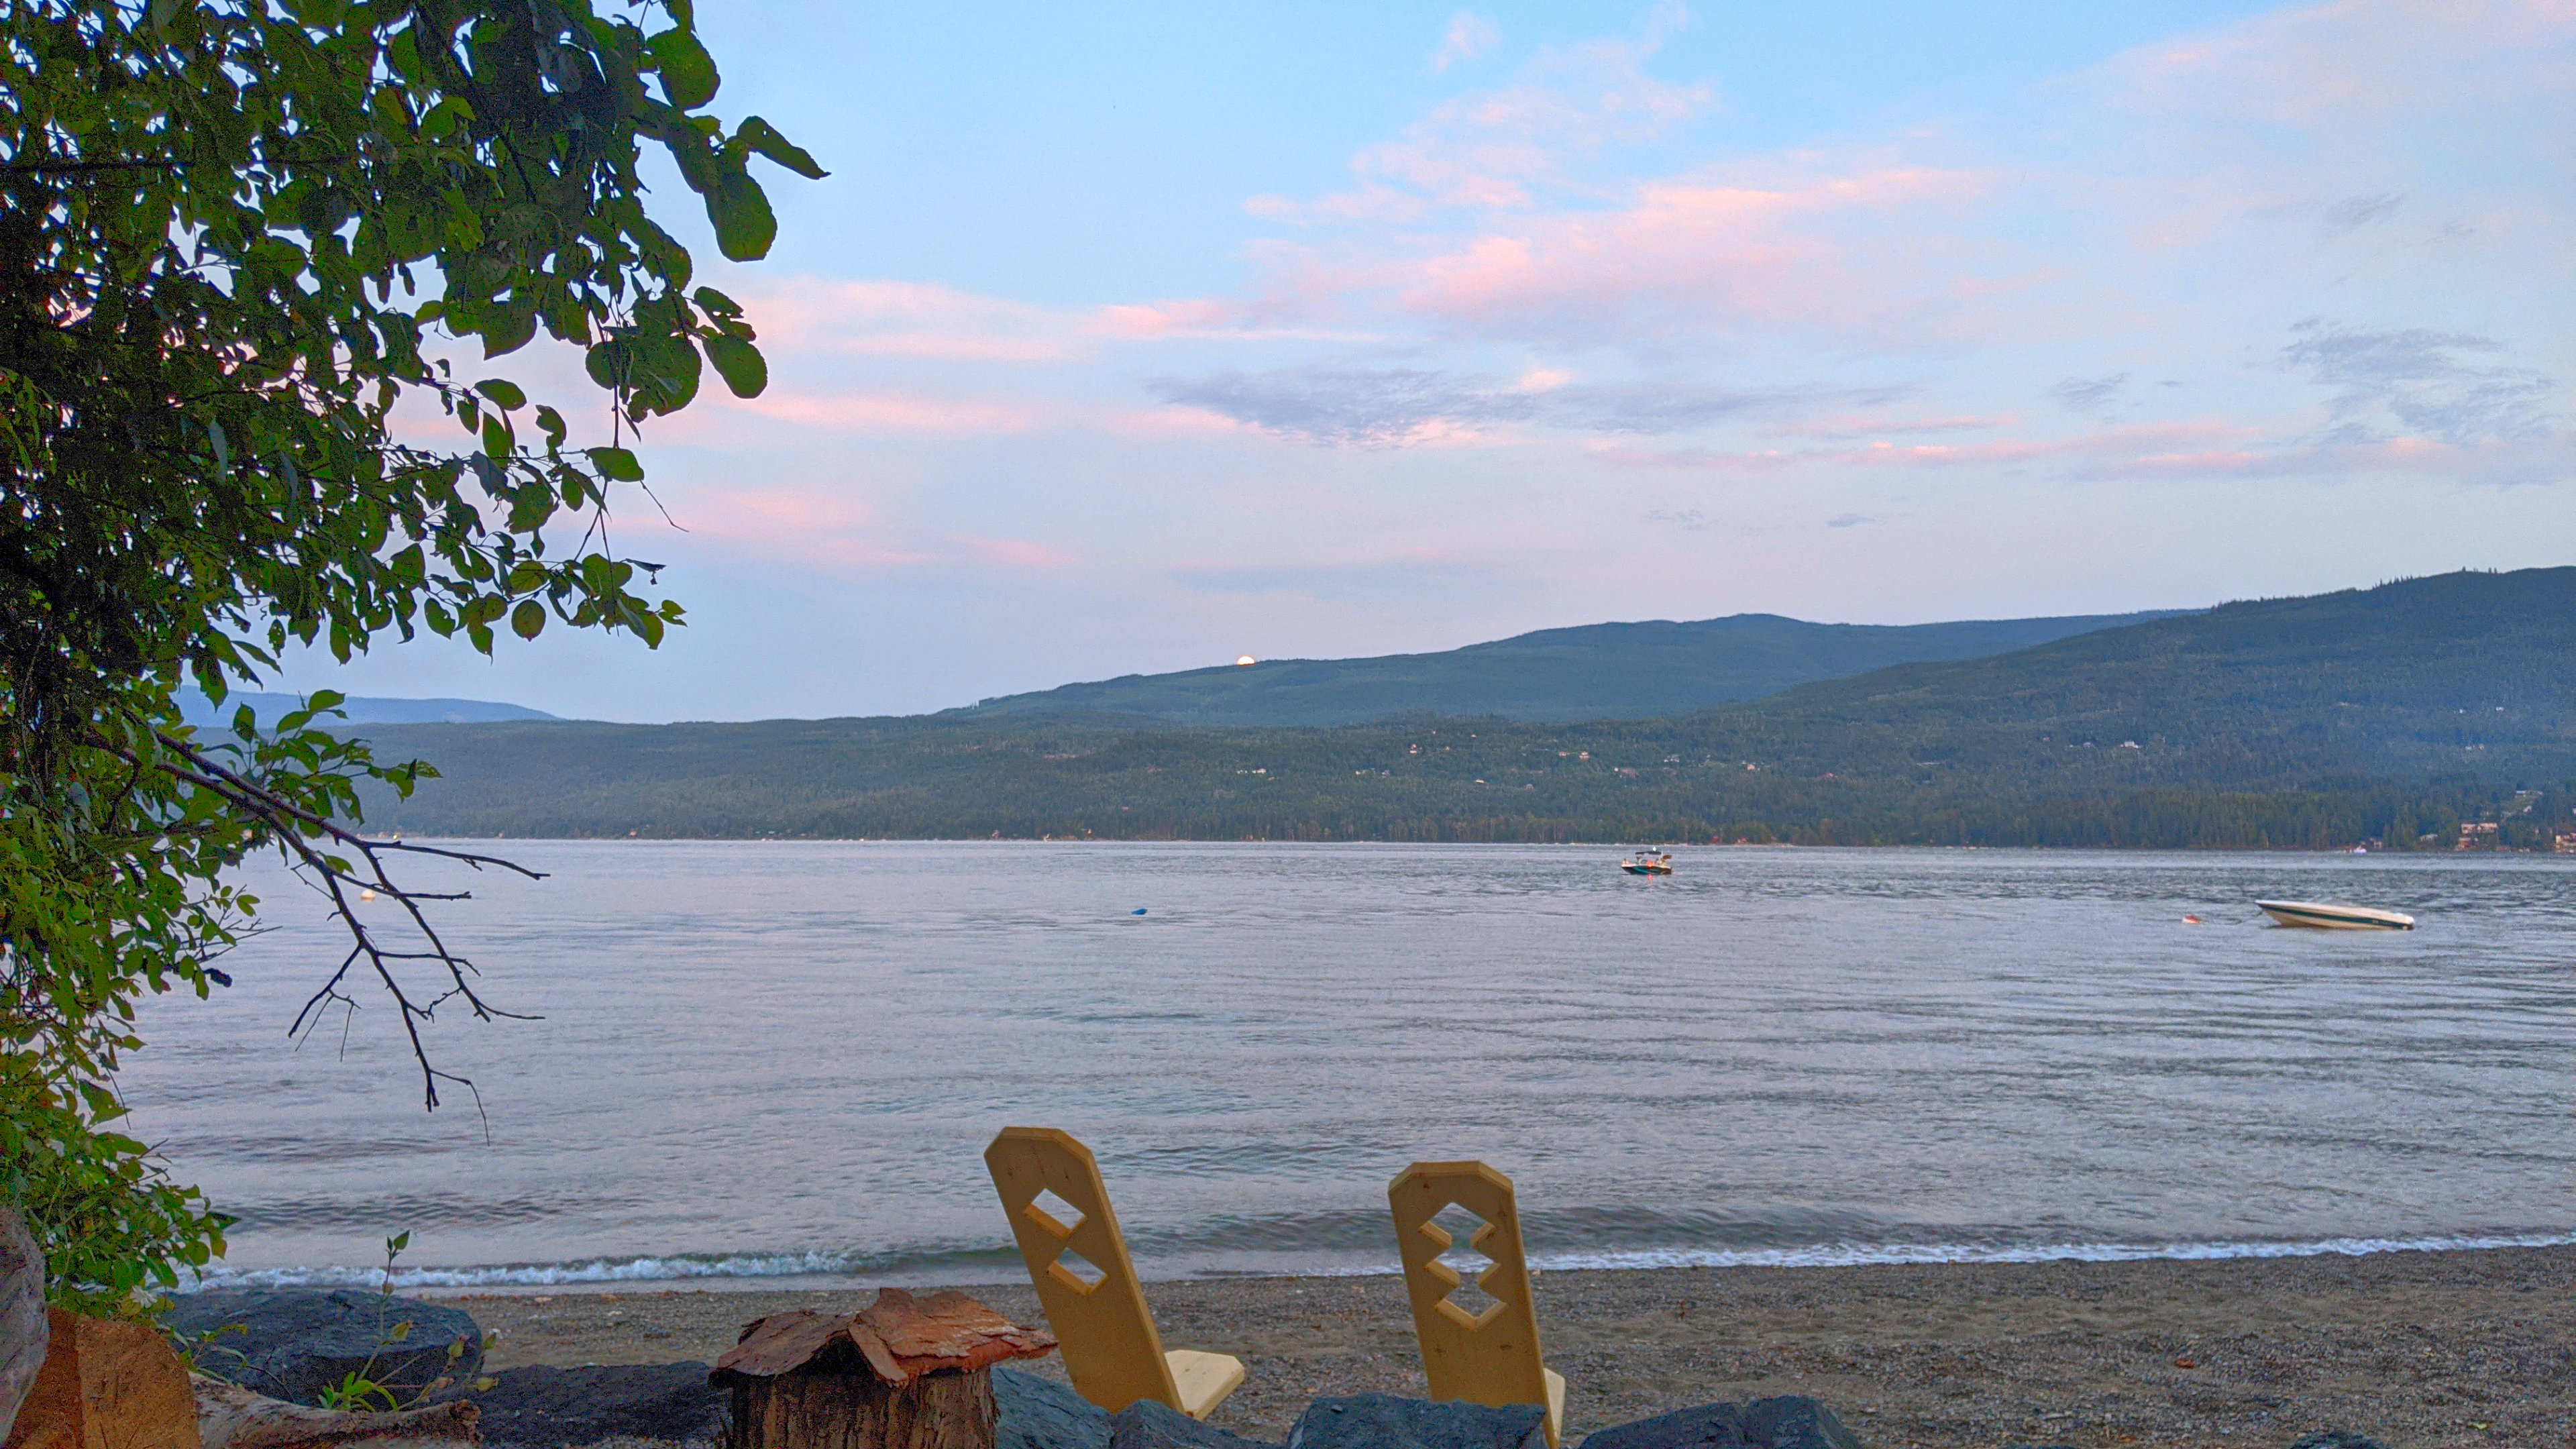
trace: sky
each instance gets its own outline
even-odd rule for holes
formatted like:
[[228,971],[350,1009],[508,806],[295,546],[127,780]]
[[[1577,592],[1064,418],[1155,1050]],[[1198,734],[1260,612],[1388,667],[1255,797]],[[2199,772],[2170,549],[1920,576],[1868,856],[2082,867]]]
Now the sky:
[[[908,5],[701,0],[698,19],[726,77],[715,111],[770,118],[833,173],[820,183],[768,171],[782,235],[763,263],[726,266],[676,175],[652,171],[661,214],[758,326],[773,381],[755,401],[710,394],[643,433],[655,499],[624,498],[610,538],[620,555],[653,561],[691,621],[660,649],[554,631],[485,659],[449,641],[385,642],[351,666],[298,658],[285,686],[510,700],[570,716],[645,721],[914,713],[1067,682],[1233,661],[1440,650],[1547,626],[1759,612],[1872,624],[2119,611],[2331,590],[2438,571],[2576,563],[2576,0],[2331,3],[1623,5]],[[563,361],[530,352],[507,371],[605,421]]]

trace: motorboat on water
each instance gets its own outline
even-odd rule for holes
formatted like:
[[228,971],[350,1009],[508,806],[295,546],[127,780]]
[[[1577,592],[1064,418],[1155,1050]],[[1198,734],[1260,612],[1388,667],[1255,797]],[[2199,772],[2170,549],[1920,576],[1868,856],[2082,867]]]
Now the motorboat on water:
[[1641,849],[1622,862],[1621,868],[1627,873],[1633,875],[1669,875],[1673,873],[1673,858],[1670,852],[1650,849]]
[[2367,929],[2412,930],[2416,920],[2410,915],[2393,911],[2342,904],[2257,899],[2256,905],[2282,926],[2336,929]]

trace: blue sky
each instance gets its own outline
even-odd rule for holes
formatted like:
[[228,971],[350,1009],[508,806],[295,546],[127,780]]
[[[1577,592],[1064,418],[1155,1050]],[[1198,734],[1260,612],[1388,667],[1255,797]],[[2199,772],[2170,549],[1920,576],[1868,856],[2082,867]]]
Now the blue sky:
[[[645,457],[676,528],[638,499],[620,513],[616,547],[656,562],[693,621],[662,649],[552,635],[487,661],[441,641],[385,646],[347,669],[299,661],[288,685],[509,699],[573,716],[649,720],[914,712],[1077,679],[1260,658],[1434,650],[1556,624],[1761,611],[1864,623],[2107,611],[2336,588],[2458,567],[2520,567],[2576,560],[2576,4],[2052,5],[871,7],[715,1],[699,11],[727,79],[717,109],[772,118],[834,171],[823,183],[776,178],[782,241],[765,263],[704,271],[751,307],[773,367],[771,392],[750,404],[715,397],[647,431]],[[692,243],[705,232],[669,177],[659,188]]]

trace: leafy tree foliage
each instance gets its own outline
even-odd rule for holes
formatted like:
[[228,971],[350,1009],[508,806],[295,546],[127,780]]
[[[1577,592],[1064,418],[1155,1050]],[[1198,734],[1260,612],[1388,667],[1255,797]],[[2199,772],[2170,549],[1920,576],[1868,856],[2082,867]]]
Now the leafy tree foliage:
[[[188,729],[172,696],[186,682],[219,699],[302,643],[348,658],[381,636],[458,635],[479,651],[562,624],[659,640],[682,614],[608,544],[612,499],[644,475],[624,431],[689,404],[708,365],[738,395],[760,391],[766,372],[741,307],[693,279],[690,253],[647,213],[637,166],[648,142],[669,154],[730,259],[762,257],[776,229],[753,158],[819,178],[815,161],[756,116],[730,128],[707,112],[720,83],[685,0],[605,8],[570,0],[0,0],[0,800],[0,1190],[24,1203],[63,1301],[115,1308],[221,1251],[224,1218],[121,1131],[111,1082],[143,994],[224,984],[219,956],[254,924],[259,902],[224,885],[224,871],[253,849],[279,847],[340,910],[352,947],[316,1004],[369,977],[395,1001],[435,1107],[440,1082],[419,1035],[440,1005],[493,1014],[388,865],[400,852],[349,831],[361,779],[406,792],[419,773],[320,728],[333,696],[262,731],[243,713],[230,735]],[[582,351],[610,436],[580,447],[565,413],[503,376],[458,377],[450,353],[512,354],[542,335]],[[454,450],[408,441],[395,422],[403,406],[442,411],[466,436]],[[360,911],[359,890],[377,891],[412,946]]]

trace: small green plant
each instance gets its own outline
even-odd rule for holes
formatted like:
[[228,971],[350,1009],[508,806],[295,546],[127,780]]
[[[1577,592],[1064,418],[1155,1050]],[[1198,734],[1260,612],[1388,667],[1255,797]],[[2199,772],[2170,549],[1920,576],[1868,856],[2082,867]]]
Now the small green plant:
[[[386,1385],[373,1378],[381,1352],[406,1341],[415,1325],[408,1318],[387,1324],[394,1300],[392,1285],[396,1261],[409,1245],[408,1230],[385,1238],[385,1260],[380,1277],[377,1338],[366,1364],[346,1374],[339,1383],[322,1387],[321,1407],[348,1412],[392,1412],[408,1406]],[[433,1380],[408,1402],[415,1403],[452,1382],[452,1374]],[[462,1355],[462,1341],[449,1347],[449,1361],[451,1365]]]
[[212,1374],[214,1361],[227,1359],[245,1367],[249,1361],[241,1349],[221,1344],[218,1340],[235,1335],[247,1336],[247,1325],[240,1323],[222,1324],[197,1335],[174,1331],[169,1336],[182,1361],[191,1373]]

